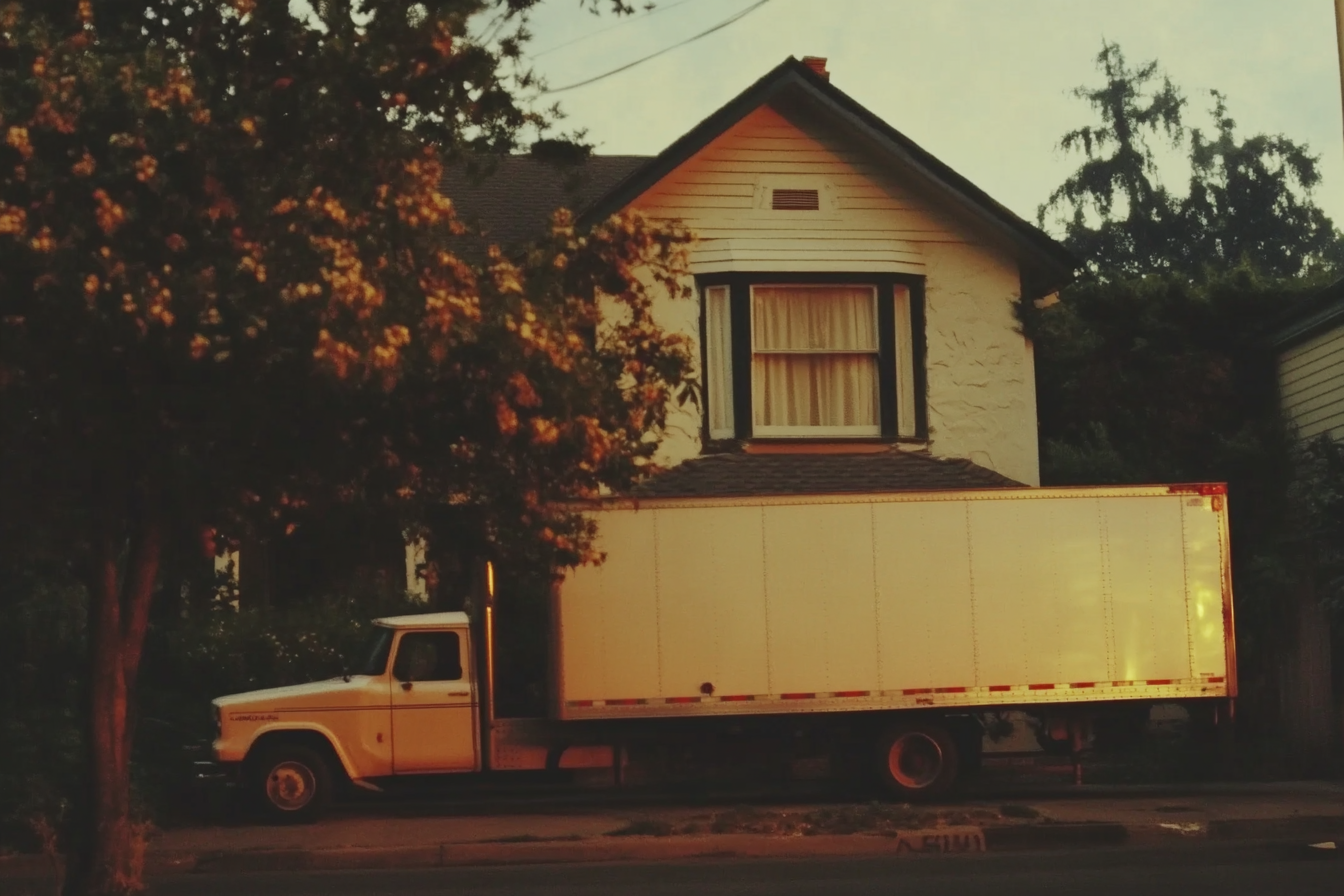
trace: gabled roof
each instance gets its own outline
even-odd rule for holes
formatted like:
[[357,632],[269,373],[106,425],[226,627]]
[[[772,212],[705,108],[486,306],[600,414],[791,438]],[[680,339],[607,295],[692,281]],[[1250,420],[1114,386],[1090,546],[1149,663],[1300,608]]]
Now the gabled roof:
[[718,496],[727,497],[814,494],[873,493],[1024,487],[1028,486],[964,459],[941,459],[895,449],[869,454],[717,454],[690,459],[635,486],[631,496],[645,498]]
[[1299,304],[1286,314],[1284,322],[1271,338],[1272,345],[1279,350],[1290,348],[1307,340],[1320,333],[1338,326],[1344,326],[1344,278],[1341,278]]
[[1071,282],[1079,262],[1063,246],[995,200],[794,57],[790,57],[659,154],[624,177],[582,213],[580,223],[591,224],[627,206],[713,140],[756,109],[768,103],[777,108],[799,107],[832,123],[881,158],[885,158],[1000,235],[1013,249],[1021,265],[1023,298],[1039,298]]

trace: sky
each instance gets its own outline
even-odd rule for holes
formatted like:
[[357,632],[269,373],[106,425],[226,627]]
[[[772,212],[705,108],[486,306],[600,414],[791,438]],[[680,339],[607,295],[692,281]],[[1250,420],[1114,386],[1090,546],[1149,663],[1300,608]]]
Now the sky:
[[[1073,87],[1101,84],[1094,62],[1104,40],[1119,44],[1132,66],[1155,59],[1187,97],[1186,124],[1209,129],[1209,89],[1223,91],[1240,136],[1282,133],[1319,155],[1323,177],[1314,199],[1344,230],[1344,140],[1333,0],[771,0],[724,29],[597,83],[549,95],[566,111],[565,129],[583,128],[599,154],[656,154],[788,56],[826,56],[833,84],[1024,218],[1035,221],[1036,209],[1080,162],[1056,149],[1061,134],[1097,121],[1089,105],[1072,95]],[[658,0],[656,11],[625,19],[585,12],[577,0],[545,0],[532,15],[532,64],[553,89],[593,77],[686,39],[759,2],[755,0]],[[1181,194],[1187,177],[1178,151],[1163,154],[1167,185]]]

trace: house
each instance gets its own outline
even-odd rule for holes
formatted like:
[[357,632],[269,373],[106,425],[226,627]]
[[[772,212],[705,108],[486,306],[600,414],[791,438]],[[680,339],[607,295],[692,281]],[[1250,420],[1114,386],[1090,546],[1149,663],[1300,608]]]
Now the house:
[[586,225],[624,209],[685,223],[699,239],[690,256],[697,304],[666,301],[654,308],[661,324],[689,335],[700,348],[705,394],[701,409],[675,408],[658,461],[671,469],[640,486],[645,495],[676,495],[878,491],[1040,485],[1032,344],[1019,331],[1013,306],[1019,301],[1048,302],[1072,277],[1077,261],[1063,248],[832,85],[823,58],[788,59],[653,158],[593,156],[580,171],[563,171],[527,157],[506,157],[494,177],[478,183],[451,172],[445,191],[489,239],[507,247],[541,231],[554,207],[568,205]]
[[[1078,262],[1063,248],[831,84],[824,59],[790,57],[655,157],[593,156],[580,165],[554,165],[526,155],[492,159],[494,174],[480,179],[463,166],[445,174],[444,192],[489,242],[515,249],[544,232],[556,207],[568,207],[587,225],[625,209],[685,223],[698,239],[689,258],[696,302],[656,301],[653,314],[664,327],[686,334],[698,347],[705,392],[700,408],[674,407],[656,462],[668,469],[637,487],[647,497],[910,491],[1040,485],[1033,353],[1014,316],[1018,301],[1048,303],[1071,278]],[[424,594],[425,543],[406,549],[408,587]]]
[[1299,439],[1308,440],[1325,434],[1336,441],[1344,441],[1344,279],[1339,279],[1293,311],[1289,319],[1272,338],[1276,359],[1282,407],[1285,415],[1296,429]]

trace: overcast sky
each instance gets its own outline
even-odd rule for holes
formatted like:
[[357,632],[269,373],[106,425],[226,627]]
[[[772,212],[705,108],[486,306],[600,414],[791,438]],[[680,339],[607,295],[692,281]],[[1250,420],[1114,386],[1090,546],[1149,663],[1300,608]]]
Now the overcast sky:
[[[566,127],[585,128],[600,154],[656,154],[789,55],[827,57],[834,84],[1020,215],[1034,221],[1036,208],[1078,163],[1054,148],[1064,131],[1096,121],[1089,106],[1070,95],[1077,84],[1100,84],[1094,61],[1103,39],[1118,43],[1132,65],[1156,58],[1189,99],[1186,123],[1207,128],[1208,89],[1225,92],[1240,135],[1283,133],[1320,155],[1324,178],[1315,200],[1344,229],[1344,143],[1333,0],[773,0],[725,29],[598,83],[553,95],[569,115]],[[753,0],[658,0],[659,10],[627,20],[582,12],[579,0],[546,0],[533,16],[535,66],[554,89],[586,79],[686,39],[757,2]],[[1168,185],[1181,193],[1186,176],[1173,166]]]

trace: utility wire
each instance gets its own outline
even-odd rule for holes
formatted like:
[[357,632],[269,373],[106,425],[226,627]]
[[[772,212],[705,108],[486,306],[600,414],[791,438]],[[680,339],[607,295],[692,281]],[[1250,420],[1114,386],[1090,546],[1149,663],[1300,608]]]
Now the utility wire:
[[627,18],[623,18],[605,28],[579,36],[531,55],[530,59],[536,59],[572,45],[606,33],[629,23],[641,21],[653,15],[673,9],[690,1],[691,0],[680,0],[665,6],[658,6],[641,14]]
[[568,91],[592,84],[630,69],[680,47],[687,45],[729,26],[770,2],[770,0],[759,0],[754,4],[700,33],[641,58],[599,75],[558,88],[544,90],[544,94],[553,94]]

